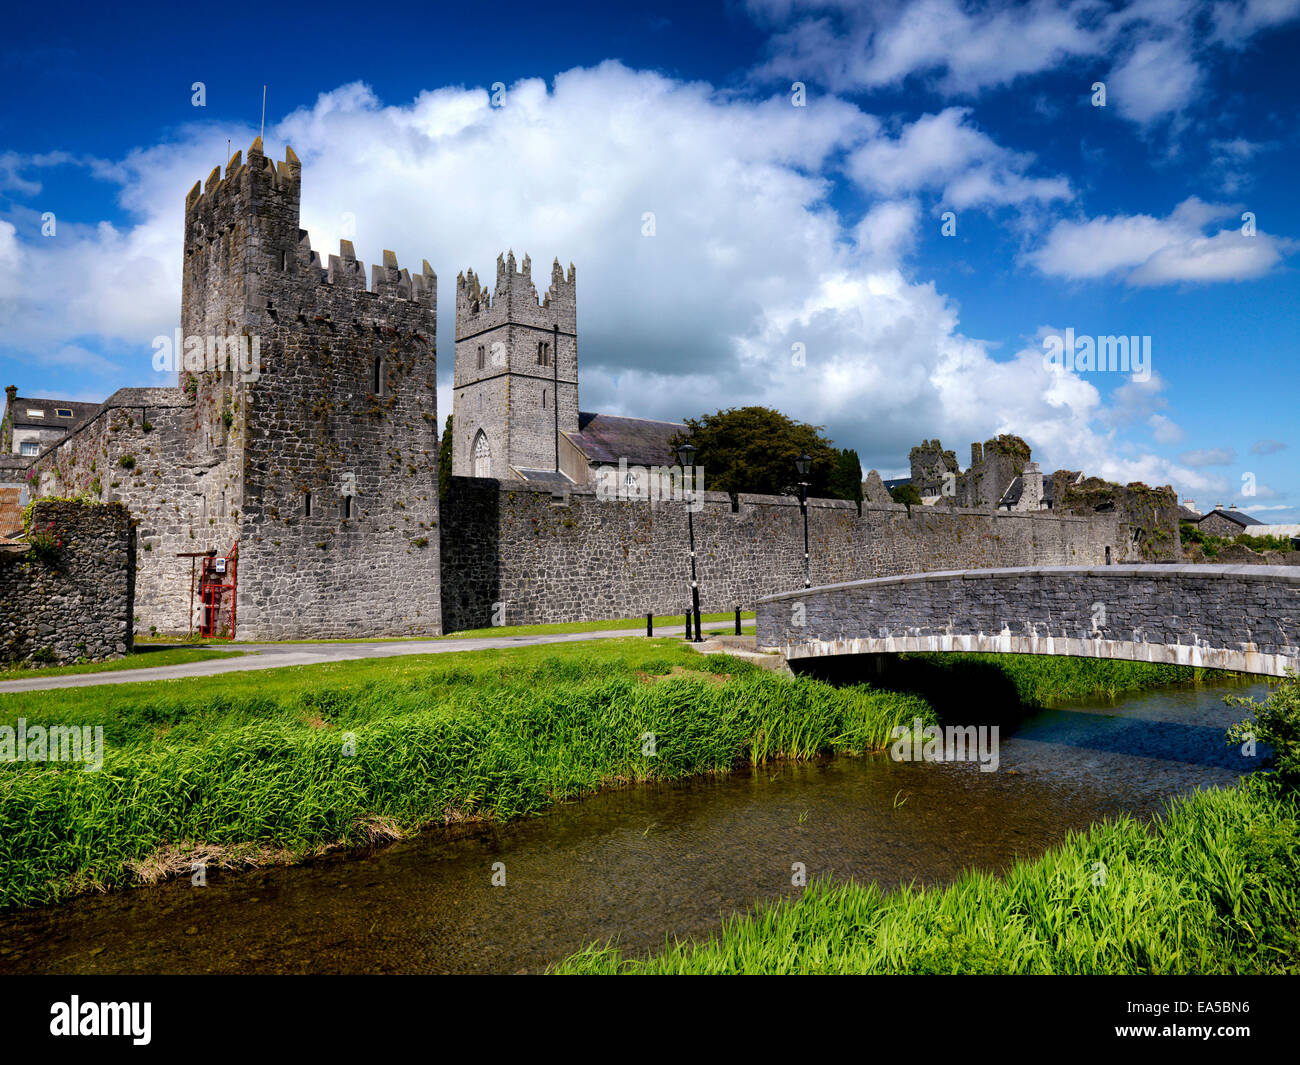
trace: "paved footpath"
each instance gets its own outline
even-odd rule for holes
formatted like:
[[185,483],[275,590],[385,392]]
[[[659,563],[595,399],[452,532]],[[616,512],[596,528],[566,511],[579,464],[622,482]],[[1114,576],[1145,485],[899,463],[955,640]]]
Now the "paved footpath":
[[[212,676],[226,673],[364,659],[447,653],[574,642],[617,637],[644,636],[645,628],[608,630],[476,638],[375,642],[304,644],[245,644],[211,645],[220,649],[245,652],[238,658],[218,659],[158,667],[83,674],[56,675],[0,682],[0,693],[19,692]],[[655,626],[655,636],[683,636],[683,626]]]

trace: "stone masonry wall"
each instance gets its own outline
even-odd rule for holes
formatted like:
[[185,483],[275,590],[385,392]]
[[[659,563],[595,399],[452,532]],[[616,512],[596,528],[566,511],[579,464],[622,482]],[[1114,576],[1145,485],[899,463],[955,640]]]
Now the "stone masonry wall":
[[[495,623],[516,624],[682,613],[690,602],[687,515],[681,502],[598,501],[593,491],[572,490],[567,505],[553,505],[551,493],[526,486],[454,477],[442,524],[444,630],[448,632],[493,624],[493,603],[502,604]],[[810,569],[813,585],[857,578],[935,570],[1033,565],[1103,564],[1109,546],[1116,562],[1128,559],[1129,533],[1111,513],[1086,516],[920,507],[864,503],[860,518],[852,501],[812,500],[809,505]],[[694,515],[702,609],[710,612],[752,607],[759,597],[802,587],[803,527],[797,500],[744,494],[735,513],[725,493],[706,493],[704,508]]]
[[50,559],[9,552],[0,557],[0,658],[11,661],[35,657],[54,661],[99,660],[127,654],[133,646],[132,602],[135,576],[135,532],[126,509],[119,504],[103,506],[56,500],[40,501],[32,508],[31,529],[52,534],[62,543]]
[[230,448],[230,435],[221,417],[219,392],[203,392],[192,398],[179,388],[118,390],[98,413],[35,462],[40,496],[70,497],[83,495],[97,501],[122,503],[138,522],[138,570],[134,610],[139,631],[186,632],[189,626],[191,562],[176,555],[214,549],[224,556],[237,535],[233,516],[238,507],[238,452]]

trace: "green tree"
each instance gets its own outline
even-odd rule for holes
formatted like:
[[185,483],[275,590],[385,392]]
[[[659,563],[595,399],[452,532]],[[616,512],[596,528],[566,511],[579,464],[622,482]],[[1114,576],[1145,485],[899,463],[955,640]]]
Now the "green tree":
[[832,474],[829,487],[833,497],[853,501],[860,506],[863,498],[862,487],[863,472],[856,449],[840,449],[837,453],[836,466]]
[[453,416],[448,414],[439,447],[438,464],[438,477],[439,499],[445,501],[448,497],[452,468]]
[[812,459],[809,481],[809,496],[825,498],[831,495],[831,480],[839,462],[837,449],[821,433],[822,427],[798,422],[771,408],[753,406],[729,409],[695,419],[686,418],[687,431],[670,441],[673,448],[688,438],[697,449],[696,465],[704,469],[705,490],[776,495],[796,493],[799,479],[794,460],[805,451]]
[[907,506],[909,514],[912,506],[918,506],[923,503],[918,489],[914,484],[908,483],[895,486],[891,493],[891,497],[895,503]]

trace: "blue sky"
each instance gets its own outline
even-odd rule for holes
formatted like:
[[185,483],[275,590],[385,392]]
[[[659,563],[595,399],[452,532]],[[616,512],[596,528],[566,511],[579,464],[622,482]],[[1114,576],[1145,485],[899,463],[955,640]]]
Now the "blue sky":
[[[1234,502],[1267,521],[1300,521],[1296,394],[1300,385],[1297,164],[1300,153],[1300,0],[1203,0],[857,3],[753,0],[728,4],[470,5],[369,13],[347,4],[267,9],[240,23],[198,6],[12,12],[0,61],[0,366],[23,393],[100,400],[118,387],[169,382],[152,371],[152,339],[179,324],[182,205],[187,188],[255,136],[267,84],[266,151],[281,158],[286,142],[304,159],[303,224],[324,256],[349,232],[367,263],[391,247],[406,267],[427,258],[439,275],[440,418],[449,412],[455,274],[469,266],[489,275],[498,252],[531,253],[539,280],[553,257],[577,264],[583,409],[675,419],[741,403],[766,403],[818,425],[887,476],[904,472],[909,446],[937,435],[967,463],[970,441],[1009,431],[1026,437],[1045,467],[1174,486],[1202,506]],[[1050,368],[1043,339],[1065,332],[1150,337],[1151,375]],[[193,83],[204,82],[205,107],[193,107]]]

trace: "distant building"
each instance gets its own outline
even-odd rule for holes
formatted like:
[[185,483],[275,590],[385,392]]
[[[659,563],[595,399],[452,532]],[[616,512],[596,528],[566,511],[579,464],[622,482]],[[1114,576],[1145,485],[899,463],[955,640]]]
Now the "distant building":
[[1273,537],[1289,540],[1293,550],[1300,550],[1300,523],[1288,523],[1284,524],[1261,524],[1250,529],[1250,536]]
[[1234,537],[1248,531],[1254,535],[1255,527],[1264,525],[1259,520],[1239,510],[1234,504],[1225,510],[1221,504],[1216,504],[1215,509],[1199,518],[1196,523],[1201,532],[1213,536]]
[[17,386],[10,385],[6,389],[6,404],[0,453],[33,457],[50,444],[62,439],[96,413],[101,404],[42,398],[21,397],[17,393]]

